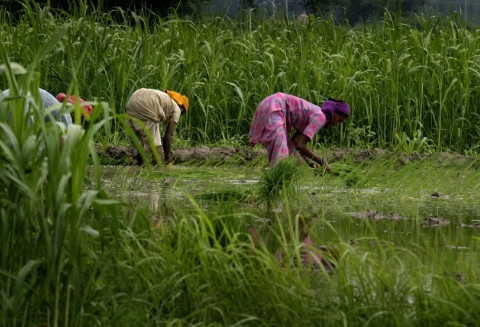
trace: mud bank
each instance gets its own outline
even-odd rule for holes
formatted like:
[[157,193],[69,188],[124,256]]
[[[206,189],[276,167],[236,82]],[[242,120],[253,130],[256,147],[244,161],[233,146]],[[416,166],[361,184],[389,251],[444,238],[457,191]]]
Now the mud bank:
[[[450,164],[453,166],[458,166],[471,165],[475,168],[480,167],[480,159],[477,157],[445,153],[423,154],[416,153],[408,154],[389,151],[382,149],[349,149],[331,148],[324,154],[330,163],[347,160],[355,164],[365,163],[381,159],[396,160],[399,165],[405,165],[409,163],[427,160],[433,160],[440,164]],[[237,148],[231,147],[218,147],[198,146],[191,148],[181,148],[172,150],[172,156],[175,163],[201,163],[208,162],[214,164],[230,163],[243,164],[249,163],[253,161],[266,162],[268,155],[266,150],[258,147],[254,148],[246,147]],[[98,144],[96,150],[103,164],[114,165],[137,165],[136,157],[137,153],[136,149],[131,148],[119,145],[109,145],[104,149]]]
[[[204,162],[221,163],[226,163],[228,162],[242,164],[256,160],[267,159],[267,151],[263,149],[223,147],[218,147],[198,146],[191,148],[181,148],[172,150],[172,156],[174,163],[200,163]],[[108,145],[105,150],[99,145],[96,146],[97,153],[101,159],[102,163],[113,165],[137,165],[136,157],[137,153],[136,149],[118,145]]]

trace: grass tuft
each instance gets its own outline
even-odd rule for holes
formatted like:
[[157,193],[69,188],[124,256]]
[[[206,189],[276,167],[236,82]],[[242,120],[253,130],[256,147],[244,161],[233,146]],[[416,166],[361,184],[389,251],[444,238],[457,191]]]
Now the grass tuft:
[[297,159],[292,158],[288,158],[279,162],[272,168],[267,169],[261,177],[258,184],[258,198],[260,202],[266,204],[267,208],[271,208],[282,196],[286,196],[290,200],[298,200],[298,189],[301,170]]
[[354,168],[354,167],[348,164],[342,163],[332,163],[330,166],[331,170],[330,171],[331,174],[337,176],[343,180],[346,184],[347,186],[351,187],[355,186],[359,183],[360,179],[360,177]]

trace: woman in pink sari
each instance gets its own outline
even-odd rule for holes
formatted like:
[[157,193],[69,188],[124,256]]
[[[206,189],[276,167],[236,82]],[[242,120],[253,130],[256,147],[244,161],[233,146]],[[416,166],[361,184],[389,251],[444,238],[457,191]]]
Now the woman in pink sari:
[[[260,143],[265,146],[269,154],[269,162],[272,167],[280,160],[292,155],[296,155],[300,154],[307,162],[313,166],[325,166],[326,170],[331,170],[326,161],[305,146],[317,132],[320,128],[335,126],[344,122],[350,114],[350,106],[346,103],[340,100],[326,100],[320,107],[296,96],[282,93],[276,93],[261,101],[256,110],[249,133],[251,146]],[[293,128],[296,133],[290,138],[290,133]]]

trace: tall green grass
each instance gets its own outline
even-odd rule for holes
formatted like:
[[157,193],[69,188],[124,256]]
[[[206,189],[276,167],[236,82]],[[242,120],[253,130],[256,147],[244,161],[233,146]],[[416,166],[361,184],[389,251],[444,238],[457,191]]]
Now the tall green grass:
[[[94,286],[92,278],[85,279],[80,276],[92,276],[87,258],[95,259],[95,249],[90,246],[94,243],[101,247],[106,243],[106,239],[118,234],[118,224],[113,206],[118,205],[117,201],[110,200],[101,187],[100,167],[92,136],[103,128],[108,129],[110,118],[108,107],[101,104],[96,105],[97,113],[92,116],[92,123],[86,131],[79,125],[72,125],[67,130],[56,122],[45,123],[44,119],[52,108],[43,109],[38,91],[41,76],[37,71],[40,63],[54,48],[68,30],[64,26],[48,38],[33,56],[27,70],[17,63],[11,63],[7,49],[0,43],[0,57],[2,61],[0,72],[9,82],[10,94],[0,105],[0,146],[1,150],[0,171],[0,218],[2,234],[0,245],[1,263],[2,322],[7,325],[21,325],[27,316],[29,321],[46,322],[53,326],[68,325],[73,312],[80,310],[82,298],[89,293]],[[87,160],[90,155],[93,160],[95,172],[94,179],[97,187],[85,190],[83,186]],[[77,106],[73,109],[78,120],[81,108]],[[31,103],[26,113],[25,106],[27,99]],[[30,115],[34,117],[33,124],[28,123]],[[74,80],[70,87],[77,86]],[[60,148],[60,137],[64,142]],[[101,113],[104,118],[98,120]]]
[[[225,325],[265,326],[322,325],[334,326],[359,325],[383,326],[387,325],[434,326],[449,324],[475,325],[479,318],[478,266],[470,266],[463,281],[430,270],[415,253],[391,246],[378,248],[379,256],[350,246],[339,237],[336,246],[340,255],[335,275],[300,265],[303,246],[298,236],[304,233],[301,213],[294,215],[287,209],[283,218],[269,222],[262,218],[239,212],[236,204],[220,202],[218,211],[201,209],[193,200],[182,199],[192,205],[195,210],[183,210],[172,205],[171,213],[156,225],[150,220],[148,208],[134,207],[111,199],[103,189],[99,162],[95,149],[95,139],[100,134],[105,142],[110,140],[109,124],[114,120],[117,131],[131,132],[124,124],[117,94],[135,85],[130,75],[122,75],[125,84],[115,84],[125,71],[120,61],[104,66],[105,71],[92,71],[91,60],[96,58],[94,42],[97,29],[126,31],[138,36],[150,35],[147,29],[100,25],[110,15],[63,19],[72,21],[63,26],[47,9],[27,6],[25,19],[14,26],[9,24],[8,14],[3,13],[0,49],[0,76],[12,92],[10,98],[0,104],[0,320],[4,326],[67,326],[106,325],[125,326],[148,325],[156,326]],[[107,103],[95,102],[94,116],[86,130],[76,124],[65,131],[56,123],[45,123],[43,118],[50,113],[39,107],[38,86],[52,91],[54,85],[75,94],[93,98],[95,90],[118,111],[112,110]],[[218,110],[216,106],[219,92],[215,87],[208,98],[205,85],[193,75],[198,96],[193,98],[198,108],[205,103],[203,115],[199,109],[184,122],[184,137],[212,140],[220,128],[227,126],[242,129],[242,119],[229,121],[233,109]],[[204,49],[211,48],[212,61],[195,61],[185,52],[176,52],[183,59],[175,69],[168,65],[163,67],[172,73],[170,83],[175,83],[179,71],[194,64],[210,69],[211,79],[229,77],[230,61],[224,61],[223,47],[216,48],[212,35],[211,43],[198,41]],[[142,75],[137,68],[151,59],[150,42],[139,43],[137,48],[111,46],[109,40],[104,52],[125,50],[117,60],[131,60],[131,73]],[[187,32],[198,27],[192,23],[177,20],[153,27],[173,35],[164,45],[178,50],[174,42],[192,41]],[[296,41],[302,33],[292,33],[287,26],[267,26],[240,25],[231,32],[240,38],[247,33],[254,44],[260,28],[282,31]],[[270,68],[275,70],[277,57],[266,54],[288,52],[271,37],[272,48],[259,50],[272,63]],[[202,28],[212,28],[221,35],[223,21],[205,21]],[[87,160],[91,156],[94,184],[85,179]],[[254,241],[247,229],[254,224],[261,230],[259,239]],[[404,257],[419,263],[416,270],[405,269]],[[106,89],[95,89],[107,74],[111,78]],[[272,80],[265,74],[265,86],[283,83],[284,79]],[[441,266],[442,261],[432,248],[425,251]],[[348,29],[334,29],[333,23],[327,30],[334,34],[349,33]],[[262,65],[252,57],[250,74]],[[24,112],[27,96],[32,104],[28,113]],[[246,103],[262,93],[251,92]],[[35,115],[35,123],[28,125],[28,115]],[[52,77],[55,66],[62,82]],[[81,109],[77,106],[74,110],[77,123]],[[284,258],[279,261],[275,252],[280,249]],[[195,118],[209,124],[195,125]],[[188,90],[189,85],[179,82],[178,86]],[[63,145],[59,145],[60,136],[66,136]],[[327,226],[329,217],[320,216]],[[131,39],[119,37],[124,43]],[[245,111],[254,110],[246,104]],[[284,197],[287,208],[290,199]],[[30,42],[29,48],[21,42]]]
[[[161,89],[170,88],[186,94],[191,98],[191,110],[180,121],[175,137],[193,143],[216,143],[247,134],[256,105],[266,96],[279,91],[294,94],[319,104],[328,97],[342,98],[353,106],[353,116],[340,128],[322,131],[313,143],[355,146],[363,143],[351,133],[355,128],[368,129],[376,136],[368,139],[369,146],[402,149],[398,136],[414,137],[419,130],[432,144],[428,151],[443,150],[459,151],[475,150],[480,143],[480,133],[475,122],[477,118],[479,73],[479,27],[468,27],[454,16],[447,18],[417,16],[405,21],[387,12],[382,18],[355,28],[345,25],[337,26],[332,16],[326,19],[311,17],[305,22],[284,22],[272,21],[260,15],[248,15],[240,21],[219,17],[206,17],[196,22],[176,17],[165,19],[143,11],[133,12],[116,11],[103,13],[92,8],[86,11],[57,12],[30,2],[18,23],[6,12],[1,12],[0,37],[11,60],[27,65],[46,39],[66,23],[69,30],[36,68],[41,74],[40,85],[53,93],[66,90],[72,77],[77,81],[80,95],[90,100],[106,101],[115,112],[123,113],[130,94],[137,88],[146,87]],[[117,124],[108,141],[125,142],[125,131]],[[0,86],[7,87],[6,79],[0,79]],[[96,137],[101,139],[107,136],[100,133]]]
[[[436,249],[418,246],[419,254],[389,245],[370,251],[350,246],[339,236],[335,243],[339,256],[334,274],[301,265],[301,254],[306,248],[300,241],[306,233],[303,214],[291,215],[288,195],[284,194],[285,214],[267,221],[263,217],[239,212],[236,203],[221,201],[205,210],[192,201],[193,210],[180,209],[173,203],[168,217],[161,217],[156,226],[151,219],[149,208],[133,207],[111,200],[102,188],[102,181],[92,135],[108,123],[109,110],[98,103],[94,109],[106,118],[93,117],[87,131],[75,125],[64,132],[59,125],[38,120],[29,126],[24,112],[25,96],[18,96],[0,106],[0,146],[2,150],[0,164],[0,190],[1,252],[0,279],[1,297],[0,318],[3,325],[47,325],[54,326],[115,325],[119,326],[148,325],[182,326],[195,325],[281,326],[286,325],[391,325],[436,326],[440,324],[474,324],[480,318],[476,309],[480,290],[478,286],[478,267],[465,264],[462,270],[465,281],[457,279]],[[9,62],[4,49],[0,47],[2,59],[7,63],[1,70],[9,79],[11,91],[31,89],[33,106],[30,113],[41,119],[45,113],[38,106],[38,74]],[[92,156],[95,185],[89,187],[85,180],[87,156]],[[43,47],[48,50],[65,31],[60,31]],[[318,218],[335,234],[325,215]],[[258,239],[248,232],[251,225],[258,229]],[[58,140],[66,132],[66,142],[60,148]],[[430,258],[428,264],[420,259],[426,255]],[[37,152],[42,142],[46,150]],[[380,241],[372,231],[371,238]],[[413,270],[411,262],[417,262]]]
[[271,210],[276,203],[285,198],[289,199],[290,202],[298,203],[303,194],[300,189],[301,181],[314,175],[310,172],[310,173],[299,164],[299,158],[288,158],[278,162],[274,167],[266,170],[262,175],[259,180],[256,192],[260,203],[266,204],[268,210]]

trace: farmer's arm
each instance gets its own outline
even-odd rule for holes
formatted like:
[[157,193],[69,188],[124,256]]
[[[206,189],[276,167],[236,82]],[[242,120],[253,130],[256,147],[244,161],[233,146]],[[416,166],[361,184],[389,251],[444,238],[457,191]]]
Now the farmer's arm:
[[170,121],[167,126],[167,127],[164,138],[163,139],[163,147],[165,158],[165,163],[167,164],[170,162],[171,158],[171,140],[176,124],[174,121]]
[[[312,160],[318,164],[318,165],[322,166],[322,158],[309,149],[306,145],[310,140],[307,136],[301,133],[297,132],[292,138],[292,141],[296,148],[304,158],[308,159],[307,161],[308,163],[308,160]],[[325,169],[330,170],[329,166],[325,162]]]

